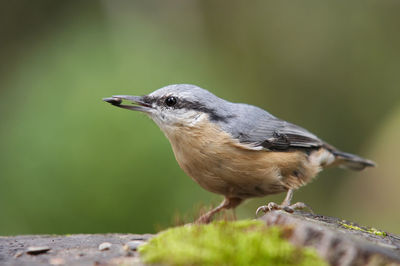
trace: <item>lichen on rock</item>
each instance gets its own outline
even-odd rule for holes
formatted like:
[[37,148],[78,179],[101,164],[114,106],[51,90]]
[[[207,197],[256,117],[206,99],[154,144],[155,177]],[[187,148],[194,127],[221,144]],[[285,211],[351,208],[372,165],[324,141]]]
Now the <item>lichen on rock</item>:
[[347,229],[354,230],[356,230],[371,234],[378,235],[376,236],[386,237],[387,235],[388,234],[384,231],[382,231],[372,227],[360,226],[353,223],[345,222],[340,222],[341,226]]

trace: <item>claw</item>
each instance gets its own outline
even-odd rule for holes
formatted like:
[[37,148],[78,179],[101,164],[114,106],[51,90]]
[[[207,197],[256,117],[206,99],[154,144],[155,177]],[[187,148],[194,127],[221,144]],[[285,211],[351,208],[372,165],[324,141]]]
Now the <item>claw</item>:
[[269,211],[268,207],[264,205],[259,207],[258,207],[256,211],[256,217],[260,212],[264,212],[265,213]]
[[273,202],[271,202],[266,205],[260,206],[256,211],[256,215],[258,215],[261,211],[265,213],[269,212],[269,211],[281,209],[280,205],[277,204]]

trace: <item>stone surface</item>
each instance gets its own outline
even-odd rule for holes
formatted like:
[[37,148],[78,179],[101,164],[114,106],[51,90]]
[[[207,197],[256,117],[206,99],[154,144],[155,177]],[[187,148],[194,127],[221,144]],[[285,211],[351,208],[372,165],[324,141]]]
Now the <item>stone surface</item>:
[[[32,265],[100,265],[141,265],[137,252],[132,250],[128,251],[124,249],[124,245],[133,240],[146,242],[152,235],[148,234],[143,235],[127,234],[107,234],[103,235],[97,234],[93,235],[79,234],[77,235],[30,235],[18,236],[0,237],[0,265],[19,265],[23,266]],[[47,252],[35,255],[31,255],[27,253],[29,247],[46,247],[51,248]],[[112,243],[107,251],[99,251],[99,245],[105,242]]]
[[[260,218],[269,225],[285,226],[290,235],[285,235],[294,245],[305,246],[312,246],[316,248],[319,254],[333,265],[400,265],[400,237],[395,235],[372,228],[365,227],[336,218],[301,212],[291,214],[281,211],[272,211]],[[33,235],[0,237],[0,265],[14,265],[19,266],[34,265],[142,265],[136,249],[141,244],[146,242],[153,235],[117,234],[91,235],[79,234],[77,235]],[[32,255],[27,253],[29,247],[35,247],[42,251]],[[99,246],[106,242],[110,243],[109,249],[100,251]]]
[[292,214],[281,211],[272,211],[260,218],[269,225],[285,226],[290,227],[292,232],[288,238],[293,244],[301,246],[311,246],[316,248],[320,256],[324,258],[333,265],[400,265],[400,237],[374,228],[369,228],[350,222],[336,218],[303,212],[296,212]]

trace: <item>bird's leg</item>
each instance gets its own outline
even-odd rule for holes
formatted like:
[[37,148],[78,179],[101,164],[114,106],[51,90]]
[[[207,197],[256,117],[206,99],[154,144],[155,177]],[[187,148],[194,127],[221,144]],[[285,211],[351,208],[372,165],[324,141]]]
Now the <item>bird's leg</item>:
[[236,209],[232,209],[232,214],[233,220],[237,220],[236,211]]
[[231,198],[225,197],[223,201],[218,206],[204,214],[197,219],[195,223],[198,224],[205,224],[209,223],[214,215],[223,209],[227,209],[234,208],[242,202],[242,199],[238,198]]
[[289,206],[293,197],[293,189],[289,189],[284,200],[283,201],[281,205],[284,206]]
[[289,189],[284,200],[283,201],[281,205],[279,205],[273,202],[269,202],[267,205],[261,206],[257,209],[256,214],[256,215],[261,212],[265,213],[269,211],[276,210],[283,210],[290,213],[293,213],[295,209],[309,209],[312,213],[312,209],[309,206],[302,202],[298,202],[291,205],[291,201],[293,197],[293,193],[294,191],[293,189]]

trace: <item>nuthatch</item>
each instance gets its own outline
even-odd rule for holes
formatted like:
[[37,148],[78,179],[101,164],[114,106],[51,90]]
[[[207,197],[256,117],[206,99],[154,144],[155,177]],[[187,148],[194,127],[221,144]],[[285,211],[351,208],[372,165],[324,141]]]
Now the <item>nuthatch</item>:
[[[144,112],[158,125],[170,142],[177,161],[181,168],[202,187],[207,190],[224,196],[223,203],[200,217],[197,222],[208,223],[214,214],[223,209],[234,208],[246,199],[284,192],[288,192],[281,205],[272,202],[258,208],[257,212],[281,209],[290,212],[294,209],[308,207],[300,202],[291,205],[293,191],[308,183],[324,168],[331,166],[338,166],[355,170],[361,170],[369,166],[375,166],[372,161],[341,151],[323,141],[305,129],[275,117],[263,109],[251,105],[226,101],[197,86],[185,84],[165,86],[145,96],[136,96],[118,95],[103,100],[119,107]],[[121,104],[123,100],[129,101],[132,105]]]

